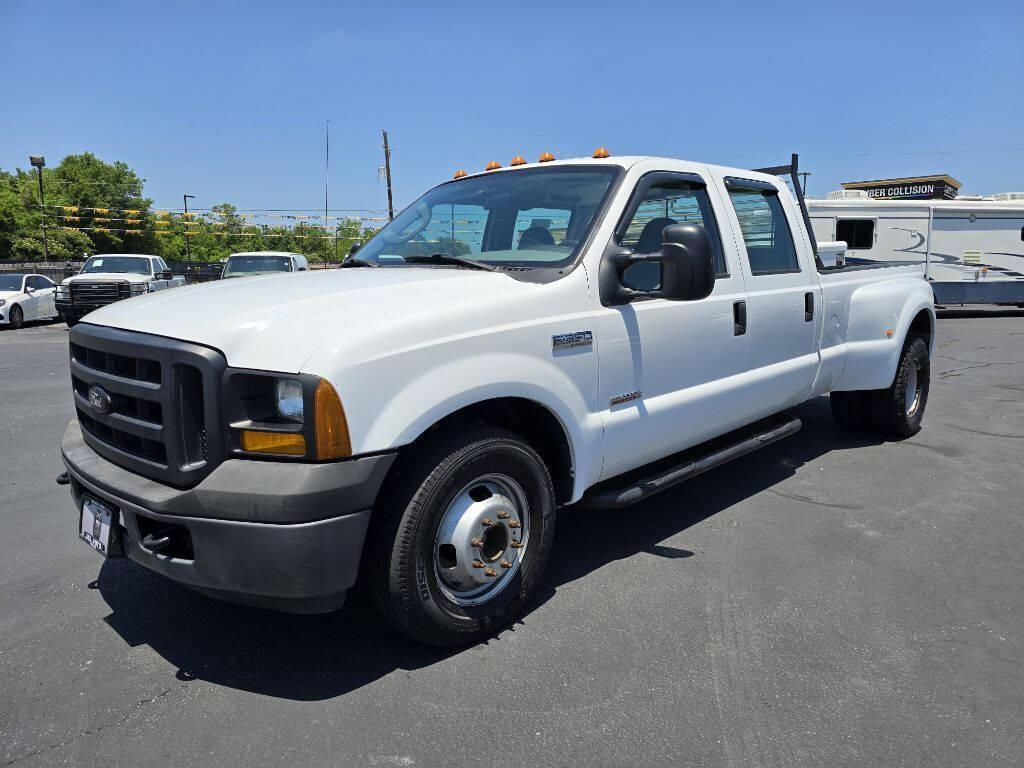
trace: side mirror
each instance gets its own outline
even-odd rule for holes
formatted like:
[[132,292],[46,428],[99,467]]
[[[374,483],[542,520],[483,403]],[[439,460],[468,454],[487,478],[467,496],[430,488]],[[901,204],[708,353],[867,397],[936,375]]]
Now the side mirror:
[[[675,300],[699,300],[711,294],[715,282],[714,249],[712,241],[704,226],[688,223],[669,225],[663,231],[661,249],[655,253],[637,254],[625,249],[618,249],[605,253],[599,268],[599,285],[602,304],[608,306],[623,304],[638,298],[648,297]],[[623,283],[624,272],[632,264],[655,262],[660,266],[660,282],[654,290],[636,290]]]
[[173,274],[172,270],[168,269],[162,271],[161,275],[161,279],[166,280],[173,280]]
[[34,287],[30,286],[26,286],[24,291],[28,294],[32,294],[34,293],[36,289]]
[[354,241],[350,247],[349,251],[349,255],[351,256],[357,253],[360,248],[361,248],[362,244]]

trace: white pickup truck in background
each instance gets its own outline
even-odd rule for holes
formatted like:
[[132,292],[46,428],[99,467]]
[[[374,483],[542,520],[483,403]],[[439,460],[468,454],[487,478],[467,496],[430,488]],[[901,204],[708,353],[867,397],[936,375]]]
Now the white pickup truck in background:
[[168,577],[217,597],[296,612],[336,610],[358,577],[381,611],[400,630],[426,643],[455,646],[488,635],[520,614],[544,574],[558,508],[577,503],[622,507],[800,429],[786,409],[829,392],[839,424],[903,438],[918,431],[927,401],[935,323],[932,293],[918,266],[834,267],[820,261],[803,204],[778,176],[797,172],[794,166],[755,171],[652,157],[609,158],[602,151],[590,158],[528,164],[457,177],[427,192],[334,272],[278,274],[192,286],[96,311],[70,333],[72,385],[77,412],[61,443],[84,540],[106,556],[125,555]]
[[61,318],[70,328],[91,311],[123,299],[184,285],[185,277],[174,277],[163,259],[156,256],[137,254],[98,254],[87,259],[78,275],[63,280],[56,290],[56,308]]

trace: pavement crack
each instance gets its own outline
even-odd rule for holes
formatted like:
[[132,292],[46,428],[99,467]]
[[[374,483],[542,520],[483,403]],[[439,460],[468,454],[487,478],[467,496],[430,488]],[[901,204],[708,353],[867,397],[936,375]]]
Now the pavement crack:
[[166,689],[151,698],[141,700],[131,707],[127,713],[116,721],[102,724],[93,728],[82,731],[63,741],[40,748],[21,756],[0,764],[4,767],[14,765],[23,761],[58,748],[67,746],[86,736],[93,735],[105,730],[118,726],[128,721],[137,712],[142,708],[157,701],[177,689],[185,687],[184,683]]
[[850,510],[862,510],[864,506],[856,504],[831,503],[818,500],[803,495],[786,493],[775,489],[767,489],[773,494],[793,500],[818,506],[835,509]]

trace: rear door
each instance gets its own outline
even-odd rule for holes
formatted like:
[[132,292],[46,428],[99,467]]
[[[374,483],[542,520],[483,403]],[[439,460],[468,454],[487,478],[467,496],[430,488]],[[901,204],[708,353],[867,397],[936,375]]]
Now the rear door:
[[35,280],[36,290],[36,296],[38,299],[38,311],[37,318],[50,318],[56,316],[55,297],[56,286],[52,281],[42,275],[37,275],[30,279]]
[[746,263],[747,319],[749,342],[749,366],[755,377],[760,416],[766,416],[802,401],[808,396],[819,367],[817,340],[821,309],[821,294],[813,255],[800,214],[787,189],[780,193],[781,183],[724,176],[722,182],[737,243]]

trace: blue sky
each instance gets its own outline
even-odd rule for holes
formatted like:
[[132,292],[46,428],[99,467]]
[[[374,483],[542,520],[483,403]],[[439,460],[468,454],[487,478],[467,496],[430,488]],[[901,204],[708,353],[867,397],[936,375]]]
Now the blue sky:
[[1024,190],[1024,3],[1016,2],[661,2],[373,3],[55,2],[0,0],[0,69],[5,75],[0,118],[0,168],[26,167],[29,153],[44,153],[51,165],[70,152],[92,151],[107,161],[123,160],[140,172],[157,207],[179,207],[183,191],[196,195],[197,208],[228,200],[242,208],[322,208],[324,120],[331,120],[331,208],[378,208],[386,206],[385,186],[377,180],[382,126],[391,134],[397,203],[406,203],[459,168],[480,169],[489,161],[553,151],[559,157],[587,155],[600,144],[617,154],[654,154],[743,166],[777,164],[800,151],[813,196],[838,187],[840,181],[948,171],[973,192]]

